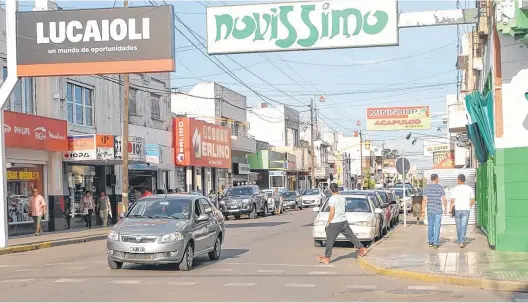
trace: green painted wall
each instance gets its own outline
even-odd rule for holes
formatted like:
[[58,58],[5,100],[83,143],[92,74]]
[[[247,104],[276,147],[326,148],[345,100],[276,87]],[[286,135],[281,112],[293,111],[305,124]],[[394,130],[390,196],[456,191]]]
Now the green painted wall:
[[269,151],[265,150],[261,150],[263,151],[257,151],[256,153],[250,154],[248,156],[248,160],[250,167],[250,169],[269,169]]
[[505,251],[528,252],[528,147],[517,148],[496,149],[495,181],[497,197],[496,212],[496,250]]

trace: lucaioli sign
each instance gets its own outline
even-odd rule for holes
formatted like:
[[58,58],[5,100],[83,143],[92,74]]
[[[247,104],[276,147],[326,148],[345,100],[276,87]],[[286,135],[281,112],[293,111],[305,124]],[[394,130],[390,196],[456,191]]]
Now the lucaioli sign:
[[374,46],[387,46],[398,45],[398,23],[397,0],[362,1],[358,0],[334,0],[328,1],[281,3],[231,6],[207,7],[207,38],[209,54],[220,54],[319,49],[346,48]]

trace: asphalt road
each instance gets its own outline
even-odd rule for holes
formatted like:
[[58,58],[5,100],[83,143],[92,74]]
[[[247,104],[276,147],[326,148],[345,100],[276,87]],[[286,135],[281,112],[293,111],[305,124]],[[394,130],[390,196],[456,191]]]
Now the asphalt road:
[[290,212],[278,217],[259,218],[254,220],[245,219],[227,222],[226,240],[223,247],[223,256],[218,262],[211,262],[204,258],[199,259],[195,269],[189,272],[180,272],[173,266],[146,266],[126,265],[120,270],[109,270],[106,263],[105,241],[101,241],[46,249],[24,253],[0,256],[0,301],[207,301],[382,301],[525,301],[527,297],[517,294],[487,291],[472,288],[438,284],[430,284],[373,275],[365,271],[356,264],[355,250],[350,247],[342,246],[334,250],[335,261],[328,265],[321,265],[316,260],[316,256],[323,253],[323,248],[314,247],[311,235],[311,226],[314,216],[313,211],[306,210]]

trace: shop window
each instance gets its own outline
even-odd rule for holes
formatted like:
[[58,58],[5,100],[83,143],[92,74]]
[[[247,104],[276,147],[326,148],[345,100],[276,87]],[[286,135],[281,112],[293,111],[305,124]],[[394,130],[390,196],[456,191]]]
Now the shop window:
[[151,118],[154,119],[159,120],[161,119],[160,104],[160,95],[150,94],[150,104]]
[[137,90],[135,89],[130,88],[129,91],[129,114],[138,114],[137,109],[137,103],[136,99],[137,95]]
[[67,83],[66,102],[67,100],[67,119],[69,123],[80,125],[89,126],[93,126],[93,90],[76,84],[71,83]]
[[82,197],[85,193],[88,190],[92,191],[92,195],[94,196],[94,200],[97,198],[96,195],[102,188],[96,188],[96,184],[99,179],[96,175],[94,166],[68,165],[67,167],[69,192],[70,196],[70,200],[73,201],[73,209],[70,209],[70,212],[75,216],[82,216],[81,201]]
[[[5,104],[3,109],[21,113],[34,114],[34,110],[33,83],[33,78],[21,78],[16,85],[13,91],[9,101]],[[2,78],[4,82],[7,79],[8,73],[7,67],[2,67]]]
[[15,164],[8,168],[7,169],[7,211],[9,224],[27,223],[33,221],[29,214],[30,206],[30,199],[33,189],[38,189],[40,194],[47,200],[44,192],[45,188],[43,180],[43,165],[19,164]]

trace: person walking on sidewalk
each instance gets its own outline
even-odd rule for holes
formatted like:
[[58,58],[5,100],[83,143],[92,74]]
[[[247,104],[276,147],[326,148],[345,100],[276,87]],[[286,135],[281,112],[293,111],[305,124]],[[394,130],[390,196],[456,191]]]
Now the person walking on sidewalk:
[[475,197],[473,189],[469,186],[465,184],[466,179],[464,174],[460,174],[457,179],[458,185],[453,189],[451,197],[451,204],[454,208],[454,213],[457,232],[457,242],[462,249],[465,244],[465,237],[471,209],[475,202]]
[[33,194],[30,199],[30,215],[33,218],[35,226],[35,235],[38,236],[42,234],[42,229],[41,222],[42,218],[46,216],[46,204],[45,200],[41,194],[40,196],[38,189],[34,188],[33,190]]
[[443,186],[439,184],[438,174],[431,174],[431,183],[426,188],[423,195],[422,206],[422,218],[427,210],[428,226],[428,241],[430,247],[439,248],[440,231],[442,214],[447,214],[447,202]]
[[335,183],[331,183],[330,188],[332,195],[328,201],[330,209],[328,221],[326,228],[326,245],[325,256],[319,256],[318,259],[320,263],[329,264],[334,244],[339,234],[343,234],[347,239],[353,243],[354,247],[358,249],[357,254],[359,256],[364,256],[366,253],[366,249],[353,232],[350,227],[346,215],[346,198],[338,193],[338,185]]
[[92,221],[91,217],[94,211],[94,200],[92,196],[91,190],[87,190],[85,194],[82,199],[82,203],[83,213],[85,219],[86,225],[89,229],[91,229]]
[[108,222],[109,212],[111,208],[109,197],[106,195],[104,190],[103,189],[100,193],[100,197],[97,201],[97,209],[101,218],[104,227],[108,226]]

